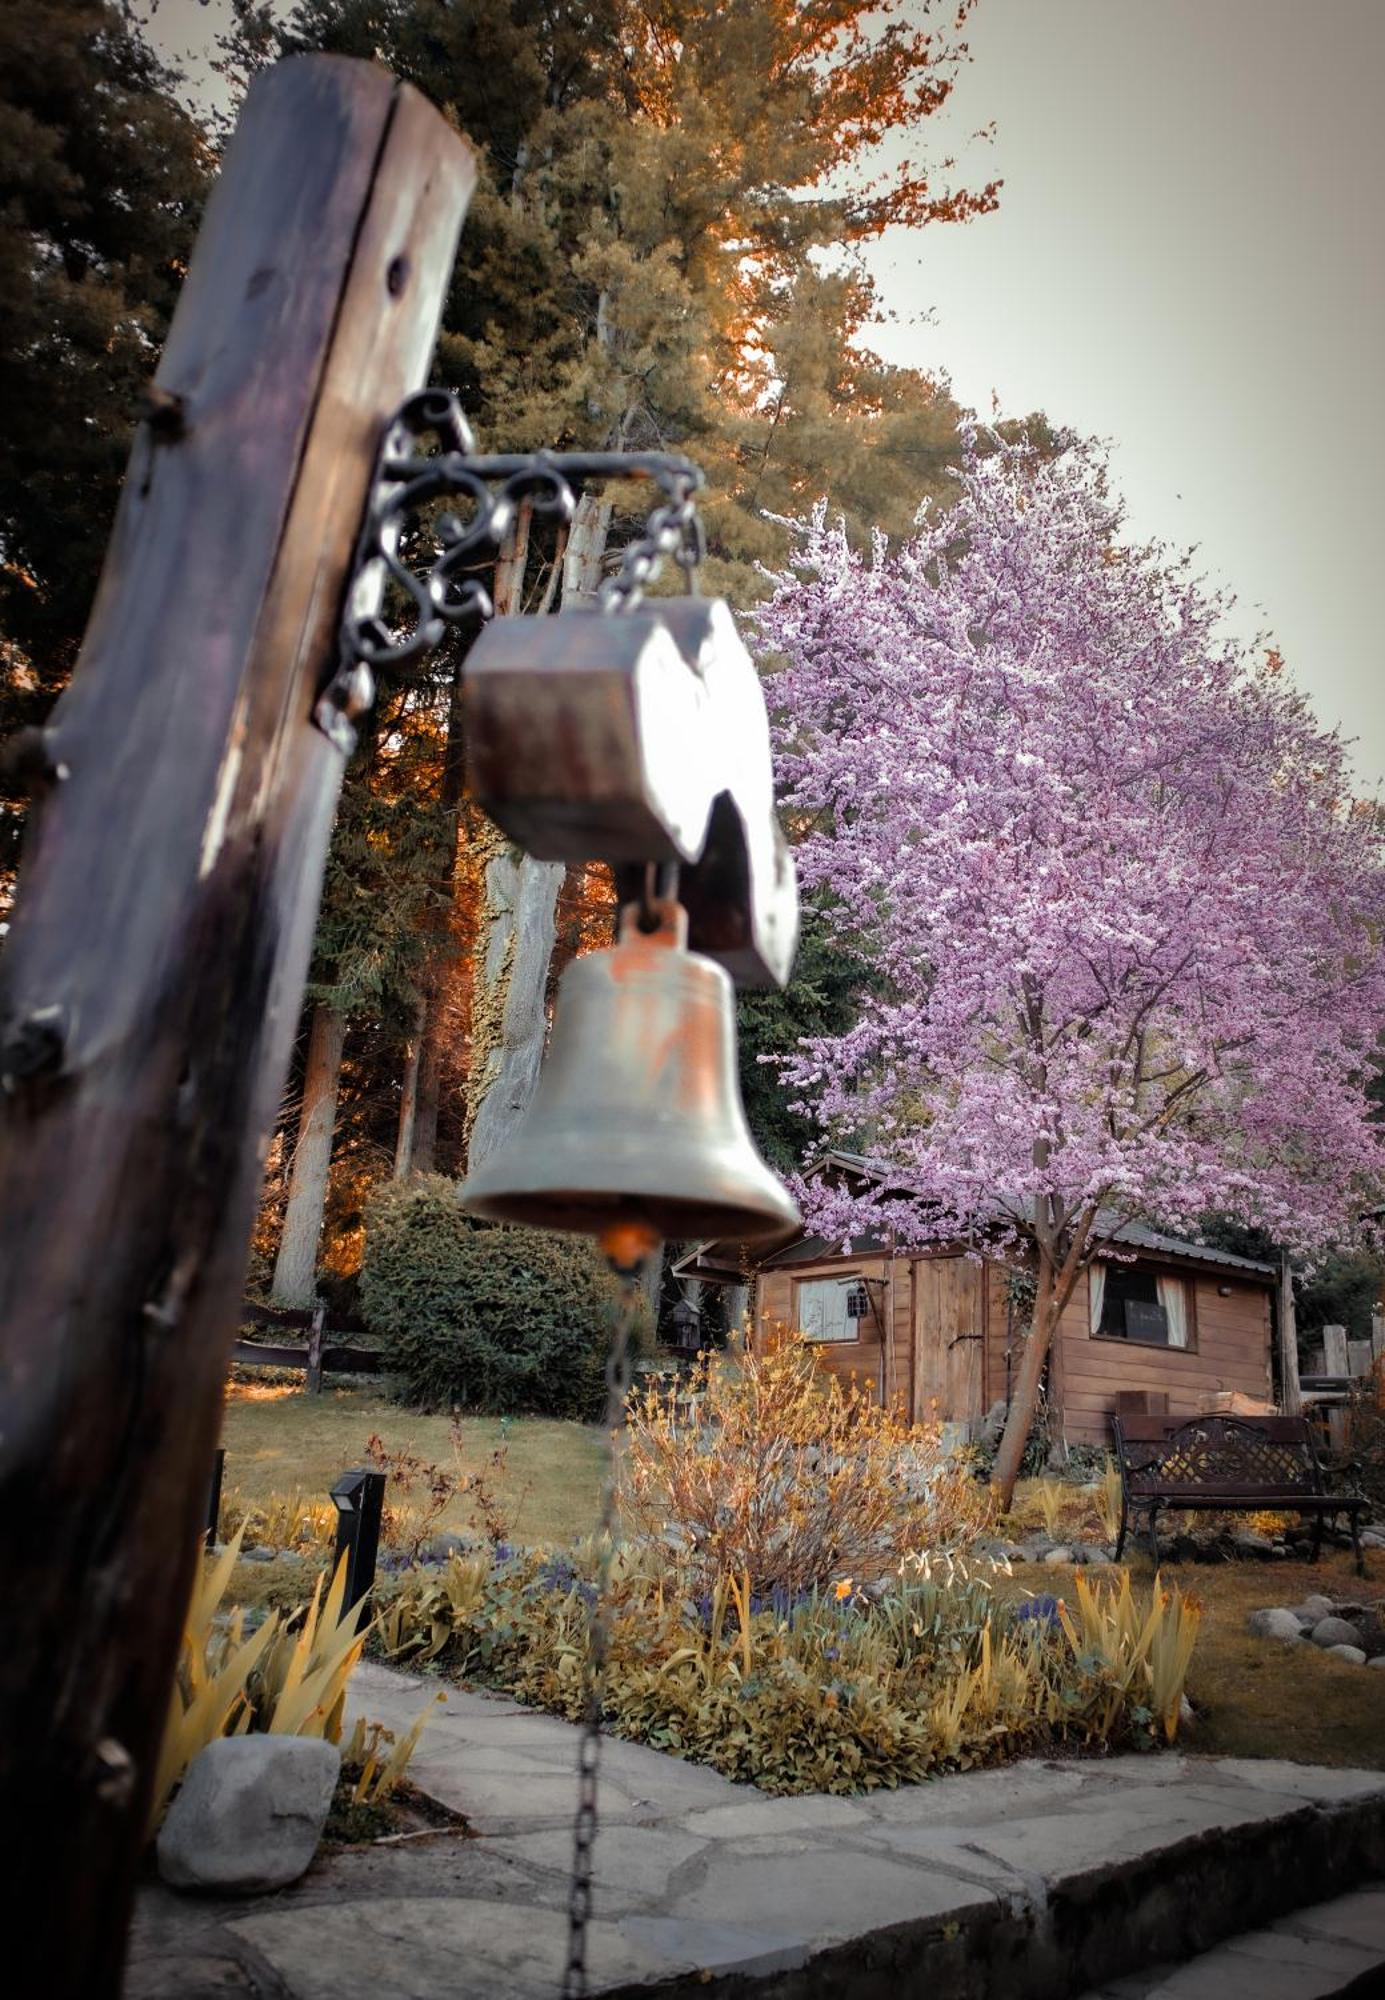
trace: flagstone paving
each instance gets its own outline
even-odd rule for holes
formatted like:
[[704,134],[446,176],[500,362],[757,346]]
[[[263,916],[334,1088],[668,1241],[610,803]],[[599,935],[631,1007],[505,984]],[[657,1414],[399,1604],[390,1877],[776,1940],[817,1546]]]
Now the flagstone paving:
[[[590,1958],[593,1992],[752,1993],[854,2000],[919,1991],[946,2000],[1029,2000],[1092,1991],[1163,1993],[1150,1974],[1144,1986],[1116,1986],[1136,1968],[1198,1953],[1385,1872],[1385,1774],[1180,1755],[1023,1763],[859,1798],[774,1798],[641,1746],[608,1740],[604,1749]],[[194,2000],[251,1995],[271,2000],[533,2000],[556,1993],[564,1957],[576,1738],[570,1725],[507,1701],[451,1689],[425,1732],[410,1775],[430,1795],[466,1815],[473,1838],[449,1832],[324,1856],[292,1889],[235,1903],[183,1898],[155,1883],[141,1894],[125,2000]],[[365,1665],[354,1678],[354,1706],[393,1728],[407,1727],[437,1685]],[[1242,1941],[1241,1968],[1274,1947]],[[1354,1966],[1365,1947],[1355,1935],[1339,1941]]]

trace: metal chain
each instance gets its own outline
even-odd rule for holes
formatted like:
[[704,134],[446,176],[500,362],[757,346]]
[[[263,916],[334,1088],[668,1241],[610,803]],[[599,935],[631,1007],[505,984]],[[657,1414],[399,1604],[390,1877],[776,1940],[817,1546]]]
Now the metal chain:
[[630,1384],[629,1342],[639,1303],[640,1280],[650,1247],[632,1261],[619,1263],[608,1249],[608,1261],[621,1281],[622,1295],[605,1369],[608,1453],[599,1524],[600,1550],[595,1593],[589,1614],[585,1696],[578,1762],[578,1806],[574,1825],[573,1858],[569,1895],[568,1955],[561,1991],[563,2000],[584,2000],[590,1993],[587,1963],[587,1932],[592,1910],[593,1851],[598,1830],[598,1784],[604,1708],[605,1674],[609,1645],[608,1596],[616,1549],[619,1433],[624,1424]]
[[643,599],[644,586],[657,572],[663,557],[668,556],[683,570],[688,594],[698,595],[697,571],[705,557],[705,528],[695,504],[696,485],[690,478],[677,496],[654,510],[647,518],[644,534],[625,546],[619,571],[601,584],[597,593],[598,608],[608,613],[635,610]]

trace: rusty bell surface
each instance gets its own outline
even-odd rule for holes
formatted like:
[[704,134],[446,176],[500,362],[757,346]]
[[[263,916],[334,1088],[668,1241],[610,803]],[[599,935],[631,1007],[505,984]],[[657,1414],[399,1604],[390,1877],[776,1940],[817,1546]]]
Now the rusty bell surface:
[[800,1222],[796,1207],[757,1151],[747,1125],[738,1082],[732,982],[723,968],[686,950],[687,915],[676,903],[658,903],[658,929],[640,930],[638,905],[625,907],[616,946],[575,961],[562,976],[550,1049],[531,1108],[512,1138],[465,1180],[461,1198],[469,1212],[486,1218],[599,1235],[628,1220],[674,1241],[708,1237],[750,1243],[790,1235]]

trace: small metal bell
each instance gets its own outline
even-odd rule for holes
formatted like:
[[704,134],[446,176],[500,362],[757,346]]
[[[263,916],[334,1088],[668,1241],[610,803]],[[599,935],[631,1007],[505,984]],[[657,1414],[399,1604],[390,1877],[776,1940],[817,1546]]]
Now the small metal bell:
[[732,982],[723,968],[686,950],[687,914],[674,902],[652,904],[659,928],[642,932],[638,904],[623,909],[617,945],[574,961],[563,976],[555,1011],[551,1048],[529,1111],[513,1136],[468,1176],[460,1194],[467,1211],[478,1216],[600,1236],[627,1221],[664,1238],[755,1241],[791,1235],[800,1220],[794,1204],[757,1151],[747,1126],[738,1082]]

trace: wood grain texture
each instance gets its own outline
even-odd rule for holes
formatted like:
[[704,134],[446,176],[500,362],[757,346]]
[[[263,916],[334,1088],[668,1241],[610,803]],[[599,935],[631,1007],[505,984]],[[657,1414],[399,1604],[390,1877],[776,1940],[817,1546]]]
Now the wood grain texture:
[[[0,1777],[12,1822],[27,1829],[4,1886],[23,1918],[9,1928],[12,1990],[101,1996],[118,1992],[123,1930],[206,1492],[258,1184],[299,1010],[341,760],[309,718],[333,655],[336,622],[379,434],[395,404],[424,379],[474,169],[468,147],[422,99],[373,65],[309,56],[276,67],[255,83],[212,199],[156,381],[184,407],[181,435],[139,432],[80,664],[53,724],[66,777],[36,815],[0,984],[0,1247],[0,1506],[36,1532],[5,1536],[0,1563],[11,1636],[0,1666]],[[35,1021],[53,1026],[34,1067]]]
[[1186,1418],[1201,1412],[1210,1397],[1223,1390],[1238,1390],[1265,1401],[1271,1396],[1271,1295],[1268,1287],[1233,1281],[1226,1297],[1220,1294],[1219,1281],[1184,1274],[1190,1289],[1196,1345],[1186,1351],[1090,1336],[1086,1287],[1081,1283],[1060,1324],[1063,1377],[1063,1431],[1070,1442],[1111,1443],[1110,1420],[1119,1390],[1148,1390],[1168,1393],[1170,1416]]
[[962,1256],[918,1260],[914,1295],[913,1414],[916,1422],[976,1422],[982,1415],[984,1320],[984,1267]]
[[[888,1260],[820,1258],[761,1273],[760,1324],[793,1323],[793,1280],[851,1270],[893,1273],[887,1382],[890,1391],[917,1420],[976,1421],[1006,1395],[1024,1333],[1018,1321],[1010,1327],[1011,1371],[1007,1378],[1006,1270],[996,1262],[978,1265],[945,1251]],[[1271,1396],[1271,1295],[1267,1286],[1234,1279],[1219,1280],[1185,1271],[1195,1345],[1186,1351],[1090,1337],[1087,1282],[1080,1281],[1061,1318],[1053,1349],[1052,1396],[1067,1441],[1108,1444],[1116,1394],[1123,1389],[1168,1392],[1170,1412],[1188,1417],[1204,1409],[1209,1396],[1231,1388],[1264,1400]],[[863,1379],[879,1366],[872,1342],[826,1345],[819,1351],[832,1373]],[[982,1339],[958,1341],[957,1335],[975,1333]]]

